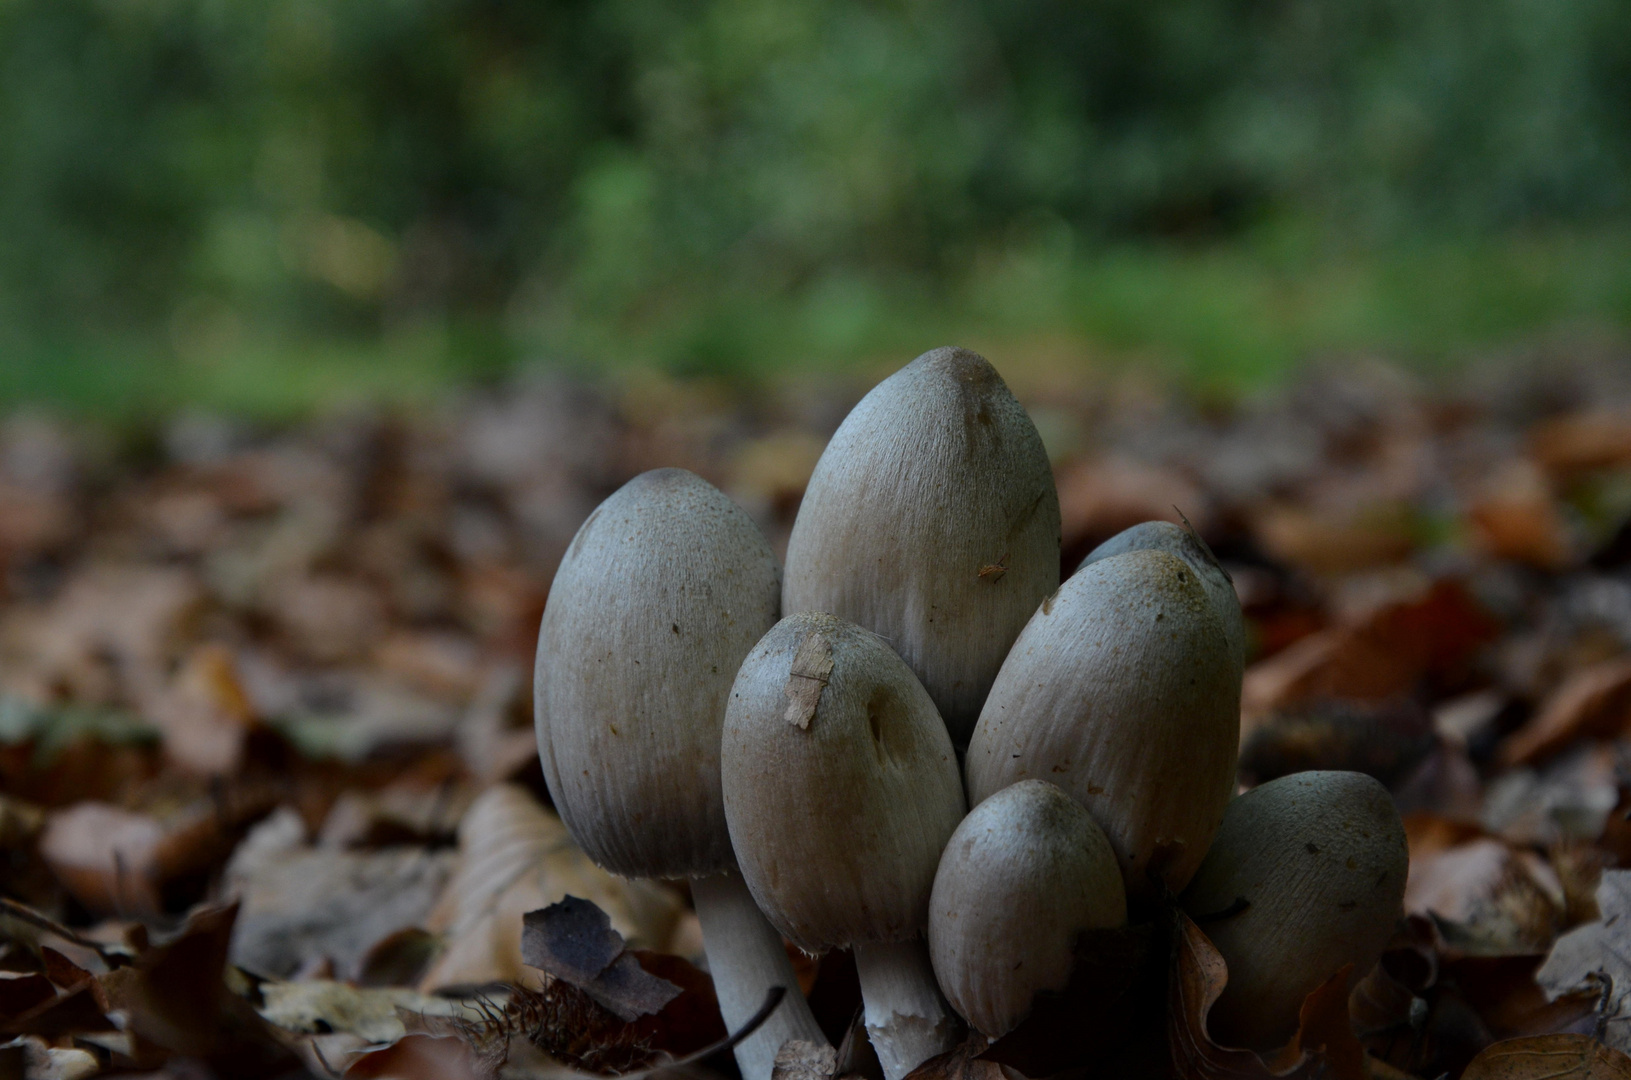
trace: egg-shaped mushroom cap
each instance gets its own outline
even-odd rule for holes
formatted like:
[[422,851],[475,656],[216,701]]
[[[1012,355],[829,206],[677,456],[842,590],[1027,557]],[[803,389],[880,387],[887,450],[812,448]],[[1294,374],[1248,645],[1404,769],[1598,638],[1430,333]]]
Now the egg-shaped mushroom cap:
[[1056,783],[1090,811],[1115,848],[1130,897],[1144,898],[1159,892],[1148,876],[1151,869],[1174,891],[1183,888],[1204,856],[1236,784],[1241,664],[1195,571],[1175,556],[1158,550],[1135,550],[1085,566],[1039,608],[1013,648],[993,686],[967,753],[968,796],[976,804],[1012,783],[1033,777]]
[[810,612],[784,618],[753,648],[738,672],[726,713],[722,752],[725,810],[742,875],[767,918],[786,937],[807,950],[914,939],[923,933],[939,854],[965,812],[965,802],[953,748],[929,696],[903,661],[877,636],[829,614]]
[[1169,522],[1153,520],[1129,527],[1096,547],[1083,561],[1082,566],[1134,550],[1162,550],[1181,558],[1195,570],[1202,585],[1214,603],[1225,631],[1243,660],[1245,653],[1245,631],[1243,614],[1233,584],[1213,553],[1194,531]]
[[782,611],[828,611],[882,635],[923,682],[957,745],[964,745],[1004,656],[1037,605],[1059,585],[1060,515],[1050,464],[1035,426],[992,366],[975,352],[943,347],[924,354],[874,388],[847,416],[825,450],[809,482],[789,540]]
[[606,500],[579,529],[557,571],[540,628],[535,680],[535,725],[546,782],[556,807],[576,841],[599,866],[629,877],[681,877],[715,873],[733,864],[720,787],[719,741],[729,690],[741,659],[777,618],[779,584],[775,556],[751,519],[721,492],[689,471],[669,468],[642,473]]
[[938,982],[953,1008],[977,1030],[991,1038],[1002,1037],[1029,1014],[1037,991],[1063,991],[1072,975],[1075,942],[1084,930],[1119,927],[1126,923],[1126,901],[1121,875],[1110,843],[1085,809],[1052,783],[1033,779],[1014,784],[981,803],[958,826],[942,855],[931,899],[929,929],[930,953]]
[[[1385,787],[1369,775],[1344,771],[1308,771],[1285,776],[1249,790],[1231,802],[1208,854],[1180,901],[1220,951],[1228,967],[1227,985],[1207,1019],[1212,1036],[1228,1044],[1264,1050],[1284,1043],[1295,1031],[1304,997],[1350,962],[1355,982],[1375,964],[1401,917],[1409,851],[1399,814]],[[1246,908],[1224,918],[1207,918],[1235,907],[1238,898],[1246,901]]]

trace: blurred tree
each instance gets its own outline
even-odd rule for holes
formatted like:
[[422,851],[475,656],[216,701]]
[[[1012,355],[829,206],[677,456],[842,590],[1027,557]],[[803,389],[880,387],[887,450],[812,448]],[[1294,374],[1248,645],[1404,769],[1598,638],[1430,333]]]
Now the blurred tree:
[[179,348],[241,326],[363,328],[457,312],[493,313],[512,303],[623,308],[660,297],[668,285],[764,293],[884,275],[947,276],[989,245],[1168,235],[1228,234],[1289,217],[1362,243],[1427,230],[1487,231],[1539,222],[1601,222],[1631,211],[1631,8],[1614,0],[1108,0],[1092,4],[998,0],[269,0],[0,0],[0,320],[15,329],[168,327]]

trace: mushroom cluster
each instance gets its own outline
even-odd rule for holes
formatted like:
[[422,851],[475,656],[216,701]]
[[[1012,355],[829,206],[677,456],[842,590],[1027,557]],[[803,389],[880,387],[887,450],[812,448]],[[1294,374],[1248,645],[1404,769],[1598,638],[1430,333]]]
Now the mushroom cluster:
[[853,948],[862,991],[865,1027],[888,1080],[955,1046],[966,1024],[993,1040],[1020,1024],[1038,993],[1065,988],[1082,932],[1119,927],[1154,903],[1179,903],[1201,918],[1247,900],[1245,914],[1209,928],[1234,975],[1217,1011],[1222,1035],[1261,1050],[1289,1037],[1304,993],[1347,965],[1362,976],[1398,920],[1407,864],[1401,824],[1385,789],[1359,774],[1301,773],[1234,797],[1245,631],[1231,582],[1206,545],[1188,529],[1151,521],[1108,540],[1060,585],[1060,513],[1048,460],[1034,425],[989,362],[960,348],[925,353],[871,391],[842,423],[815,469],[791,534],[784,571],[750,518],[707,482],[681,469],[654,470],[629,482],[586,520],[561,563],[541,626],[535,684],[537,737],[547,786],[572,836],[598,864],[623,875],[689,879],[723,1015],[734,1030],[780,985],[790,991],[770,1019],[734,1051],[745,1080],[769,1080],[777,1052],[788,1040],[825,1041],[795,982],[783,941],[808,951]]

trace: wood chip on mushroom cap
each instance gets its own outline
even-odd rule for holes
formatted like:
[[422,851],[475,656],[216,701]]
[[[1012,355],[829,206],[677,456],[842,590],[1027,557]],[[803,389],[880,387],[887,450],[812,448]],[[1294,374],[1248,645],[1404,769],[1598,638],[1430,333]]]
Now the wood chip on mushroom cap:
[[1003,657],[1037,605],[1059,584],[1060,518],[1056,491],[1043,443],[1030,419],[987,360],[965,349],[943,348],[924,354],[873,389],[849,414],[825,450],[810,480],[789,541],[783,612],[828,611],[882,635],[922,681],[958,746],[964,746]]
[[777,618],[779,584],[774,554],[749,517],[718,490],[684,469],[659,469],[638,476],[604,502],[579,529],[557,572],[540,630],[535,685],[535,723],[545,778],[557,809],[576,841],[598,865],[629,877],[689,877],[722,1013],[733,1031],[758,1010],[772,986],[789,993],[764,1025],[734,1049],[744,1080],[770,1080],[776,1053],[787,1039],[825,1041],[799,990],[781,940],[759,912],[735,868],[720,781],[720,733],[729,691],[741,659]]
[[1072,973],[1074,945],[1083,930],[1120,927],[1126,923],[1126,901],[1120,872],[1108,840],[1087,811],[1052,783],[1028,779],[1000,791],[973,810],[956,829],[941,858],[931,900],[929,930],[930,952],[937,978],[951,1005],[977,1030],[992,1039],[1000,1038],[1029,1015],[1036,992],[1065,990]]
[[1375,778],[1352,771],[1309,771],[1285,776],[1250,790],[1231,801],[1210,851],[1181,898],[1182,905],[1217,947],[1228,966],[1228,983],[1208,1016],[1209,1031],[1219,1043],[1262,1050],[1282,1045],[1296,1030],[1304,997],[1347,964],[1353,963],[1352,982],[1362,978],[1377,961],[1401,916],[1409,855],[1404,829],[1390,794]]
[[949,1047],[956,1025],[938,994],[923,941],[931,889],[941,852],[963,815],[965,803],[953,747],[929,696],[903,661],[878,636],[826,613],[812,612],[786,617],[747,655],[733,687],[723,733],[722,764],[726,813],[743,876],[771,922],[785,937],[809,951],[854,946],[870,1035],[890,1080]]
[[1036,611],[1004,663],[970,742],[966,764],[970,799],[976,805],[1004,787],[1030,777],[1054,782],[1089,810],[1111,841],[1131,898],[1147,898],[1160,893],[1151,873],[1175,891],[1183,888],[1204,856],[1235,786],[1242,665],[1196,572],[1181,559],[1160,550],[1135,550],[1084,566]]
[[1231,580],[1209,547],[1194,529],[1165,521],[1148,521],[1126,529],[1100,544],[1081,562],[1083,567],[1106,558],[1134,550],[1160,550],[1181,558],[1195,570],[1203,587],[1215,605],[1226,633],[1243,660],[1245,655],[1245,626],[1238,596]]

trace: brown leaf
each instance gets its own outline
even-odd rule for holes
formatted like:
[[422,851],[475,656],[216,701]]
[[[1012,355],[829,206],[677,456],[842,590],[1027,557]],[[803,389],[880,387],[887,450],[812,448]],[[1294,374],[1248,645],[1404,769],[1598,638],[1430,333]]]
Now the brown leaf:
[[98,802],[84,802],[50,814],[39,842],[40,855],[74,898],[95,914],[126,914],[151,917],[183,906],[201,895],[208,873],[227,859],[244,828],[272,810],[274,794],[269,788],[253,787],[218,798],[197,800],[169,813],[163,818]]
[[41,854],[63,885],[81,904],[98,913],[128,912],[145,915],[158,915],[163,909],[160,893],[158,853],[166,835],[161,823],[149,816],[106,804],[86,802],[51,815],[40,841]]
[[720,1011],[711,976],[681,957],[647,950],[630,950],[630,954],[650,976],[678,987],[682,992],[655,1014],[639,1018],[630,1026],[637,1038],[654,1048],[679,1056],[694,1054],[711,1045],[727,1038],[729,1034]]
[[1349,972],[1346,968],[1309,995],[1301,1009],[1299,1030],[1287,1048],[1276,1054],[1272,1065],[1251,1050],[1222,1047],[1213,1042],[1206,1028],[1206,1017],[1227,983],[1227,967],[1221,955],[1191,919],[1177,911],[1169,998],[1168,1029],[1174,1068],[1181,1080],[1313,1080],[1318,1076],[1338,1080],[1364,1080],[1363,1054],[1348,1022],[1346,983]]
[[1561,569],[1571,560],[1573,544],[1552,486],[1545,474],[1531,462],[1516,459],[1494,470],[1465,512],[1473,542],[1494,558],[1518,562],[1545,570]]
[[218,1071],[251,1080],[281,1075],[295,1066],[295,1059],[245,1000],[228,990],[224,978],[229,946],[237,913],[237,904],[201,908],[193,913],[175,938],[143,951],[132,964],[99,976],[93,986],[111,1007],[127,1014],[126,1031],[173,1054],[202,1059]]
[[115,1030],[115,1026],[105,1014],[108,1008],[93,983],[82,983],[66,993],[54,995],[7,1019],[2,1029],[8,1035],[31,1034],[49,1038],[56,1036]]
[[598,868],[573,844],[563,824],[519,785],[501,784],[488,789],[469,808],[459,826],[459,861],[441,901],[426,919],[425,928],[443,935],[446,945],[418,986],[427,993],[448,986],[522,981],[530,978],[520,950],[523,914],[558,901],[568,893],[585,898],[607,913],[613,926],[632,946],[665,946],[677,922],[681,904],[673,892],[651,882],[620,879]]
[[56,949],[43,945],[40,951],[43,969],[47,978],[58,987],[69,989],[93,978],[93,973],[75,963]]
[[994,1061],[985,1060],[981,1056],[986,1047],[986,1039],[977,1033],[972,1033],[963,1043],[919,1065],[906,1076],[905,1080],[1005,1080],[1003,1066]]
[[1584,471],[1608,468],[1631,461],[1631,417],[1606,410],[1562,415],[1536,424],[1529,433],[1528,442],[1530,455],[1550,472],[1564,477]]
[[1263,783],[1295,772],[1332,769],[1364,772],[1392,787],[1419,766],[1436,745],[1430,714],[1415,702],[1407,699],[1375,703],[1346,700],[1325,700],[1302,703],[1256,726],[1240,749],[1240,771],[1254,783]]
[[1287,1066],[1294,1066],[1306,1055],[1315,1060],[1323,1059],[1324,1069],[1321,1074],[1331,1080],[1366,1080],[1364,1052],[1354,1032],[1350,1017],[1348,985],[1354,965],[1348,964],[1307,995],[1299,1012],[1299,1027],[1291,1042],[1277,1056],[1277,1060]]
[[611,928],[609,916],[590,902],[569,895],[561,901],[524,915],[521,946],[523,962],[579,987],[626,1022],[657,1012],[681,994],[680,987],[647,973],[636,958],[626,952],[621,935]]
[[343,1074],[347,1078],[380,1078],[384,1080],[489,1080],[491,1073],[483,1068],[476,1054],[465,1041],[452,1037],[438,1037],[422,1034],[410,1034],[386,1048],[365,1054],[351,1065]]
[[1631,1058],[1584,1035],[1572,1034],[1556,1034],[1497,1042],[1483,1051],[1462,1072],[1462,1080],[1631,1080]]
[[1181,506],[1206,528],[1209,520],[1208,501],[1192,481],[1170,468],[1142,463],[1119,457],[1079,461],[1066,464],[1057,472],[1056,483],[1060,506],[1062,541],[1065,569],[1070,570],[1099,543],[1133,525],[1152,520],[1177,521],[1173,506]]
[[1534,954],[1546,950],[1560,927],[1564,899],[1558,878],[1538,855],[1495,838],[1482,837],[1437,850],[1418,849],[1416,835],[1408,834],[1413,844],[1404,904],[1406,912],[1432,914],[1451,946],[1460,952],[1490,956]]
[[1631,729],[1631,658],[1618,658],[1593,665],[1573,674],[1548,696],[1530,720],[1500,744],[1498,754],[1500,761],[1508,766],[1532,762],[1556,753],[1581,738],[1612,738]]
[[1346,698],[1364,701],[1382,701],[1415,693],[1423,682],[1453,681],[1478,651],[1495,638],[1501,627],[1460,582],[1443,578],[1418,592],[1379,606],[1363,617],[1311,634],[1247,670],[1242,695],[1242,713],[1251,722],[1305,701]]
[[233,652],[224,646],[210,642],[193,649],[165,692],[153,697],[144,712],[161,731],[166,755],[184,769],[204,775],[229,775],[237,773],[243,763],[246,744],[255,721],[255,711],[239,679]]
[[1416,531],[1410,506],[1386,501],[1367,505],[1341,516],[1302,506],[1283,505],[1262,509],[1253,518],[1254,531],[1263,548],[1280,560],[1321,574],[1340,574],[1396,562],[1407,556],[1416,544]]

